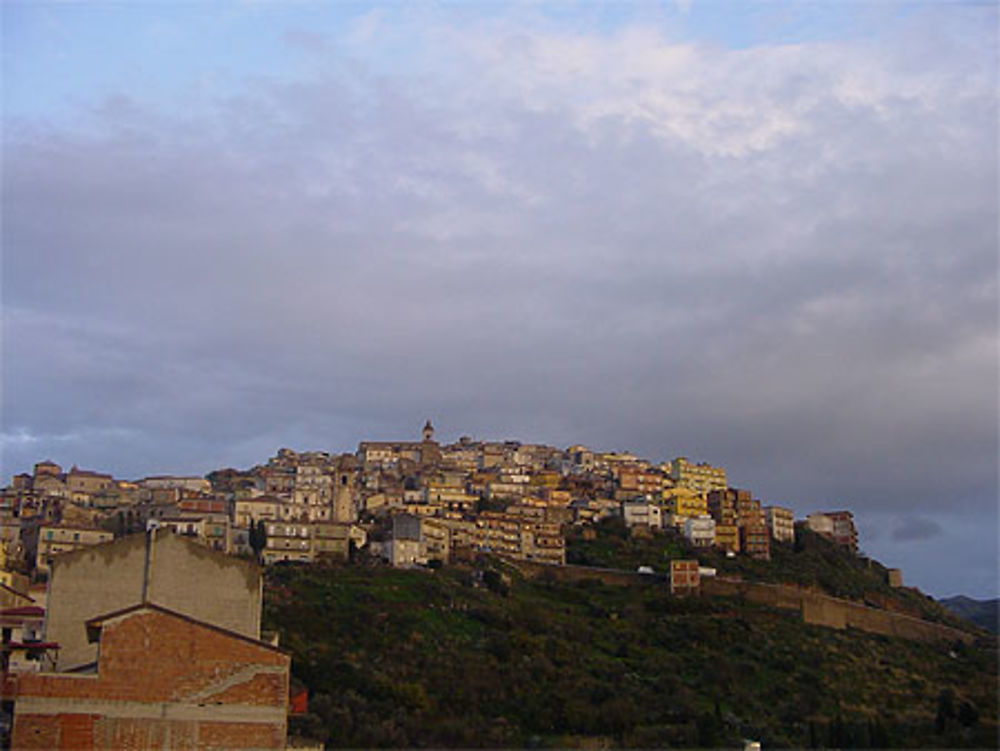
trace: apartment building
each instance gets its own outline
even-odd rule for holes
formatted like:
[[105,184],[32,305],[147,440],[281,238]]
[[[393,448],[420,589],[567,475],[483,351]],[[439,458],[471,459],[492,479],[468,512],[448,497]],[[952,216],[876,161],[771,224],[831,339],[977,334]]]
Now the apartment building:
[[311,525],[307,522],[294,522],[274,521],[266,523],[266,544],[261,554],[263,562],[268,565],[280,562],[312,562],[314,558]]
[[851,551],[856,553],[858,549],[858,533],[854,522],[853,515],[850,511],[845,511],[827,512],[827,516],[833,519],[834,525],[833,537],[837,543],[849,548]]
[[708,506],[704,495],[688,488],[679,487],[665,491],[665,508],[670,515],[673,523],[678,528],[682,527],[684,518],[702,516],[708,513]]
[[713,490],[725,490],[728,486],[725,469],[705,463],[692,463],[685,457],[677,457],[670,464],[670,476],[676,487],[685,487],[700,493],[707,493]]
[[768,506],[763,509],[766,524],[774,540],[784,542],[794,542],[795,537],[794,522],[794,513],[789,509],[773,505]]
[[736,553],[740,553],[740,528],[734,524],[715,524],[715,545],[720,548],[728,552]]
[[621,491],[654,498],[660,498],[663,488],[663,475],[657,471],[643,469],[633,466],[625,466],[618,469],[617,477],[619,490]]
[[716,525],[714,519],[710,516],[706,514],[698,517],[688,517],[684,519],[683,532],[684,536],[694,545],[700,547],[710,547],[715,544],[716,534]]
[[742,553],[752,558],[760,560],[770,560],[770,532],[764,524],[747,524],[739,527],[740,533],[740,545]]
[[621,512],[625,525],[630,529],[636,528],[657,529],[662,529],[663,524],[661,508],[655,504],[644,501],[626,501],[621,504]]
[[853,514],[849,511],[842,511],[826,512],[815,514],[810,514],[807,518],[807,523],[810,529],[826,537],[856,553],[858,549],[858,535],[853,518]]

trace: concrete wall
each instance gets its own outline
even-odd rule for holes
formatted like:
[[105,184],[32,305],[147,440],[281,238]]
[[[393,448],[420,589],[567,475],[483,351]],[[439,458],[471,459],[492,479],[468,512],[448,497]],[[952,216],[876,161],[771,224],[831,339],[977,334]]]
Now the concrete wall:
[[839,629],[852,628],[868,632],[922,641],[959,640],[969,643],[975,640],[973,635],[947,626],[907,615],[869,607],[863,604],[832,597],[797,587],[738,581],[730,579],[718,578],[703,580],[702,589],[705,594],[742,598],[752,602],[784,609],[798,610],[806,623]]
[[147,606],[118,617],[103,625],[99,669],[96,675],[56,674],[27,674],[18,678],[12,742],[13,749],[92,748],[285,748],[290,657],[279,650],[169,612]]
[[45,640],[60,643],[56,669],[65,670],[96,661],[97,646],[88,643],[84,625],[86,620],[148,601],[253,638],[259,638],[262,597],[261,570],[254,564],[210,550],[196,543],[161,529],[66,554],[54,560],[49,588]]

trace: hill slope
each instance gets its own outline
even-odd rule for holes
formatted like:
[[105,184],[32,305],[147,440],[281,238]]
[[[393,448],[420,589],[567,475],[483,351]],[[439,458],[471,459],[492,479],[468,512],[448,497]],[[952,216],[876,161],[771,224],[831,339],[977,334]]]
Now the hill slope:
[[984,600],[978,600],[963,596],[957,596],[940,600],[940,604],[953,613],[995,634],[998,630],[998,621],[1000,621],[1000,599]]
[[735,745],[745,736],[762,740],[766,746],[996,746],[996,641],[971,646],[927,645],[853,632],[839,632],[803,624],[796,616],[723,599],[672,599],[661,584],[651,579],[626,588],[590,581],[565,584],[546,579],[526,580],[494,560],[472,567],[447,567],[436,572],[354,567],[280,567],[269,571],[265,612],[268,625],[282,632],[282,644],[293,652],[293,673],[311,689],[310,715],[298,722],[300,730],[333,746],[571,746],[595,743],[640,747]]

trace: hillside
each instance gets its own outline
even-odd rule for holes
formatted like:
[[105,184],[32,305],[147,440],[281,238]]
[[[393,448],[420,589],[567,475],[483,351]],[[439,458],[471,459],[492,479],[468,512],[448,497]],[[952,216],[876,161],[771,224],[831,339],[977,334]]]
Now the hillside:
[[606,519],[595,527],[595,539],[584,539],[580,530],[571,531],[567,538],[567,562],[583,565],[634,570],[641,565],[650,566],[657,572],[668,573],[671,558],[697,558],[702,565],[716,569],[720,575],[772,583],[788,584],[811,588],[824,593],[962,628],[968,628],[969,624],[929,597],[910,587],[894,588],[888,585],[887,568],[877,561],[853,554],[802,525],[797,526],[795,544],[772,542],[771,561],[758,561],[739,555],[731,559],[718,549],[695,548],[681,535],[671,531],[655,532],[648,537],[630,536],[619,519]]
[[634,587],[611,586],[592,580],[565,585],[547,577],[526,580],[500,562],[484,559],[472,566],[413,571],[352,566],[300,568],[280,566],[268,571],[265,617],[293,655],[293,673],[311,689],[310,714],[296,721],[296,729],[333,747],[388,746],[486,747],[606,745],[640,747],[733,746],[746,737],[762,740],[766,746],[996,747],[996,642],[981,638],[976,646],[932,645],[804,625],[796,616],[720,598],[671,599],[660,580],[637,578]]
[[963,596],[957,596],[940,600],[940,604],[956,615],[993,633],[998,633],[998,620],[1000,620],[1000,600],[995,598],[990,600],[978,600]]

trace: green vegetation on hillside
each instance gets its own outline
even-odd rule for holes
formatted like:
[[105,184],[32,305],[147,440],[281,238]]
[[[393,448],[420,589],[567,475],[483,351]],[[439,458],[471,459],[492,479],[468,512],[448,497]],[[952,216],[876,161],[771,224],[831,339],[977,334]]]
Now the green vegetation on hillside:
[[970,624],[960,619],[932,599],[910,588],[893,588],[888,585],[887,569],[877,561],[856,555],[798,524],[795,543],[772,543],[771,561],[759,561],[740,554],[731,559],[717,549],[694,548],[682,535],[672,531],[654,532],[647,537],[630,536],[620,519],[606,519],[594,527],[596,539],[584,539],[581,530],[572,531],[567,537],[567,563],[622,569],[635,571],[638,566],[647,565],[662,573],[669,572],[669,560],[676,558],[697,558],[702,565],[715,568],[721,576],[737,576],[747,580],[796,585],[815,589],[833,596],[854,600],[967,629]]
[[527,580],[497,561],[484,560],[474,566],[412,571],[351,566],[277,567],[268,572],[265,618],[293,654],[293,673],[311,689],[310,715],[295,721],[296,729],[333,747],[462,747],[607,745],[641,747],[733,747],[746,737],[762,740],[766,748],[802,746],[909,747],[996,746],[996,642],[979,646],[929,645],[854,632],[841,632],[805,625],[794,615],[723,599],[670,597],[660,579],[637,577],[635,587],[608,586],[593,579],[568,585],[547,577]]

